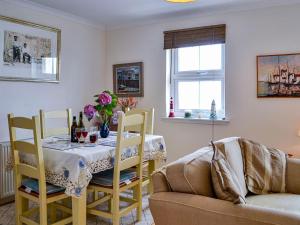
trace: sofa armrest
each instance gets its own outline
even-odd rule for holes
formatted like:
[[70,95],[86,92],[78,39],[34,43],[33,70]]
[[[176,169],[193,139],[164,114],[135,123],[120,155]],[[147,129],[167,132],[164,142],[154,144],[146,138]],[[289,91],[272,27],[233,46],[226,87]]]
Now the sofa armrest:
[[288,158],[287,163],[287,177],[286,175],[287,183],[287,192],[295,194],[300,194],[300,159]]
[[291,213],[284,211],[246,205],[236,205],[230,202],[204,196],[187,194],[174,192],[160,192],[152,195],[149,200],[150,209],[154,219],[155,225],[235,225],[293,225],[300,225],[300,215]]
[[166,169],[164,168],[161,169],[153,172],[151,176],[152,177],[153,187],[153,192],[156,193],[163,192],[167,192],[171,191],[171,190],[170,186],[166,178]]

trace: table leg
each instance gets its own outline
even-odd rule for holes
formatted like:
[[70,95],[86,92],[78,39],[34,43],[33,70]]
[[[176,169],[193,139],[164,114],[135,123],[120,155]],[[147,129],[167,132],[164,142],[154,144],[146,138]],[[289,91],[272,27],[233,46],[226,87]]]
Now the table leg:
[[150,183],[149,182],[148,189],[148,193],[151,194],[153,193],[153,184],[151,174],[155,171],[156,167],[156,160],[149,160],[148,163],[148,175]]
[[86,190],[83,190],[81,196],[79,197],[72,197],[72,211],[73,221],[73,225],[86,225],[86,211],[87,197]]

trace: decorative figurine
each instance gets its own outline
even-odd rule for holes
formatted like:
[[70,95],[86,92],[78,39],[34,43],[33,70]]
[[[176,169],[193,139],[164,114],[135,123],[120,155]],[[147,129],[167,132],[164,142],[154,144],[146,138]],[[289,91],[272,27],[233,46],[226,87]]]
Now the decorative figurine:
[[217,117],[216,108],[216,104],[214,99],[211,104],[210,118],[211,120],[215,120]]
[[172,96],[170,99],[170,107],[169,118],[171,118],[175,117],[174,108],[174,104]]
[[191,118],[192,116],[192,110],[185,110],[184,114],[184,118]]
[[215,134],[214,127],[214,121],[217,119],[216,106],[215,100],[213,100],[211,104],[210,119],[211,121],[212,119],[212,127],[211,140],[213,143]]

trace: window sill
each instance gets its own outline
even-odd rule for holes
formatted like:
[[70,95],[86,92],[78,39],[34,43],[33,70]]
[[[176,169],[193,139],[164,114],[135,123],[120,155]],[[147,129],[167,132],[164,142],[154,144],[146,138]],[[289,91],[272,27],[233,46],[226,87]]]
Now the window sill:
[[228,119],[222,120],[218,119],[218,120],[213,121],[209,119],[191,118],[175,117],[173,118],[165,117],[160,118],[165,121],[174,122],[182,123],[203,124],[212,125],[214,123],[216,125],[225,125],[229,124],[230,121]]

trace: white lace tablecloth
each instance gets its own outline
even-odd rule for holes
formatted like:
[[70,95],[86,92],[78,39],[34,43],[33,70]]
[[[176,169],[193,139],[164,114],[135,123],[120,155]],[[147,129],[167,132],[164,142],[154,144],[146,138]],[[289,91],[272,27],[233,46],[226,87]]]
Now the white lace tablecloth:
[[[44,142],[43,147],[44,163],[45,161],[46,178],[47,182],[66,188],[65,193],[71,196],[80,196],[83,189],[87,187],[92,177],[92,174],[113,168],[114,164],[114,158],[115,150],[114,143],[116,139],[116,135],[111,135],[106,139],[101,139],[99,145],[89,147],[85,146],[68,148],[58,147],[53,144],[54,148],[47,147],[46,140]],[[166,148],[163,136],[153,135],[146,135],[144,151],[144,160],[166,160]],[[122,150],[122,159],[128,158],[137,153],[137,147],[132,147]],[[26,163],[35,165],[34,159],[29,155],[21,155],[21,160]],[[102,141],[104,145],[100,145]]]

